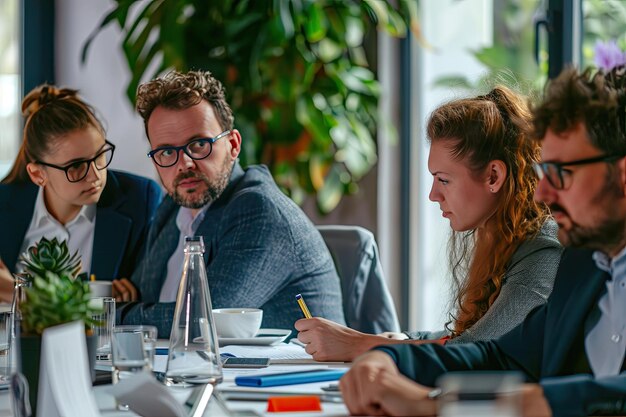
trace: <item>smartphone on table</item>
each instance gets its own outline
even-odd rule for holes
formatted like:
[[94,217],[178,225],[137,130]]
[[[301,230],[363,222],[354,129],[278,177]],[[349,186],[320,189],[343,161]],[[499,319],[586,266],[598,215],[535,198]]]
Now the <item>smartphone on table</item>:
[[269,366],[270,360],[269,358],[230,357],[224,361],[222,366],[225,368],[263,368]]

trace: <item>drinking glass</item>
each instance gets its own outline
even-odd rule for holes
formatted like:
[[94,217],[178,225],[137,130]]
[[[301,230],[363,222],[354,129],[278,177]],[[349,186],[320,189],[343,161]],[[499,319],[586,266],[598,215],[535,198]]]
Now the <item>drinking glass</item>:
[[14,280],[14,289],[11,307],[11,322],[9,338],[9,363],[11,367],[11,371],[21,372],[21,357],[18,338],[21,320],[22,319],[21,310],[21,305],[25,300],[26,295],[24,291],[32,286],[32,277],[26,273],[18,273],[13,274]]
[[520,394],[522,384],[524,380],[521,374],[516,372],[497,372],[478,371],[474,372],[453,372],[445,374],[436,381],[441,388],[441,395],[439,396],[438,415],[442,417],[480,417],[484,416],[501,417],[518,417],[522,415]]
[[10,348],[11,346],[12,318],[12,314],[8,305],[7,308],[0,310],[0,384],[4,385],[9,383],[12,372],[12,365]]
[[111,336],[115,321],[116,308],[115,299],[112,297],[96,297],[92,299],[92,303],[96,303],[100,307],[103,313],[93,316],[93,319],[97,321],[100,325],[92,325],[93,334],[97,337],[96,360],[111,360]]
[[[140,372],[150,372],[153,368],[154,353],[156,344],[157,330],[155,326],[135,325],[125,325],[113,327],[111,342],[112,362],[113,369],[112,376],[112,383],[116,384],[121,380],[129,378],[134,374]],[[125,404],[118,403],[116,407],[120,410],[128,410],[128,406]]]
[[155,326],[147,325],[118,325],[113,328],[115,332],[136,333],[140,333],[142,336],[144,353],[151,371],[154,367],[154,361],[158,331]]

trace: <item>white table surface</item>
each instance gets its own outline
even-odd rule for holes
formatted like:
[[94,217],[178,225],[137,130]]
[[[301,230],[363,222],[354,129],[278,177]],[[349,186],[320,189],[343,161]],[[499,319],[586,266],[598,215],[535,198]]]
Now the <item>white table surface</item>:
[[[322,412],[272,413],[267,412],[267,401],[226,401],[226,406],[232,411],[252,410],[264,416],[278,416],[282,417],[295,416],[301,417],[318,416],[330,417],[335,416],[347,416],[348,412],[343,403],[322,402]],[[134,412],[116,410],[114,397],[108,391],[111,385],[100,385],[93,388],[96,400],[102,416],[113,417],[129,417],[136,416]],[[0,417],[13,416],[9,391],[1,391],[0,396]],[[303,384],[274,388],[278,390],[292,388],[296,391],[307,392],[322,392],[319,387],[330,384],[326,383]],[[218,385],[217,389],[235,389],[234,376],[238,374],[237,370],[229,369],[224,371],[224,382]],[[290,367],[294,370],[303,368],[302,366],[292,365],[272,365],[259,371],[265,373],[288,371]],[[205,416],[217,417],[225,415],[212,397]],[[169,388],[177,392],[177,397],[182,397],[182,402],[191,390],[178,388]],[[321,364],[319,365],[306,365],[310,367],[326,368],[330,366]],[[250,370],[241,372],[249,374]]]

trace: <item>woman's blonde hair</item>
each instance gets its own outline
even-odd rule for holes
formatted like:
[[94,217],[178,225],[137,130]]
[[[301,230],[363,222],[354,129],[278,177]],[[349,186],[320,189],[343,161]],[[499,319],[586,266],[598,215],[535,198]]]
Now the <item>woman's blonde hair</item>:
[[503,161],[507,168],[507,174],[496,211],[482,228],[464,232],[452,232],[449,244],[449,256],[455,291],[455,307],[446,326],[454,338],[468,329],[482,317],[499,295],[505,273],[512,256],[521,243],[537,234],[548,216],[548,208],[533,198],[537,180],[533,170],[533,163],[539,160],[540,145],[530,137],[531,130],[530,113],[525,99],[505,87],[498,86],[486,95],[449,102],[436,109],[429,118],[427,129],[429,141],[450,140],[453,155],[476,175],[484,171],[490,161],[497,160]]

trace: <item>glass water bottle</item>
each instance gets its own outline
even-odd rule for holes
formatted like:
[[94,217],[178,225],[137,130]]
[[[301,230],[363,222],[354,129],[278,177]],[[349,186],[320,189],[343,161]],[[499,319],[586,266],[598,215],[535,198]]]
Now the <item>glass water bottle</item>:
[[13,275],[14,279],[14,289],[11,307],[8,341],[8,362],[7,367],[13,372],[20,372],[21,364],[19,340],[22,316],[21,309],[21,305],[26,299],[25,289],[32,287],[32,277],[26,273],[17,273]]
[[203,237],[185,237],[183,273],[179,285],[174,316],[170,337],[168,359],[166,369],[166,383],[170,385],[216,384],[222,381],[222,370],[217,337],[213,318],[211,301],[205,265],[203,256],[204,250]]

